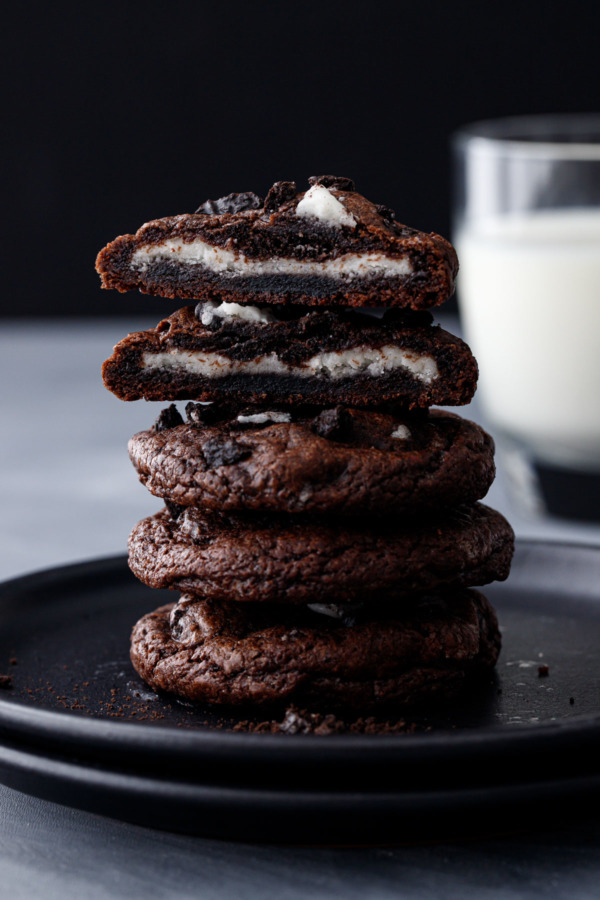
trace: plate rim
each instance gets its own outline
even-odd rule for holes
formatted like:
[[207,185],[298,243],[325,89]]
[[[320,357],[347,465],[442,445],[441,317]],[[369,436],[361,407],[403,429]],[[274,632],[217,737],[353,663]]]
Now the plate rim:
[[566,814],[573,806],[581,817],[580,803],[594,804],[600,792],[600,772],[581,773],[529,782],[438,787],[428,790],[392,788],[378,791],[340,790],[290,789],[289,785],[194,783],[137,772],[87,766],[82,760],[39,754],[29,748],[0,745],[0,781],[10,787],[45,800],[152,828],[222,839],[275,843],[346,844],[387,842],[394,837],[409,841],[457,839],[463,832],[480,837],[493,810],[492,831],[512,826],[516,809],[528,804],[539,816],[541,803],[555,815],[558,808]]

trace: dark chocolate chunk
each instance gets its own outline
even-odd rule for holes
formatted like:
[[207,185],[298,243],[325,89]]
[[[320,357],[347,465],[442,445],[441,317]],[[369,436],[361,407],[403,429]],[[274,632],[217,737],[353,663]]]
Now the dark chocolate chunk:
[[321,175],[319,176],[310,176],[308,180],[311,186],[321,185],[327,188],[331,187],[343,191],[355,192],[355,184],[353,180],[345,177],[330,175]]
[[252,452],[249,448],[244,447],[236,441],[232,439],[224,441],[214,438],[203,444],[202,451],[207,467],[212,468],[223,466],[231,465],[249,457]]
[[325,410],[316,417],[311,424],[311,430],[315,433],[322,437],[337,441],[343,441],[351,438],[353,431],[353,422],[352,415],[345,408],[340,406],[333,409]]
[[4,674],[0,674],[0,689],[11,689],[13,686],[13,681],[12,676]]
[[200,426],[208,426],[217,422],[221,419],[227,416],[227,411],[217,404],[213,403],[207,404],[188,402],[185,407],[186,418],[189,424]]
[[262,208],[263,200],[259,196],[252,192],[242,192],[240,193],[232,193],[216,200],[207,200],[196,209],[196,214],[217,215],[225,213],[236,213],[246,210]]
[[377,204],[376,207],[377,212],[385,219],[390,220],[395,220],[395,211],[390,208],[386,206],[381,204]]
[[295,182],[289,181],[279,181],[273,184],[266,197],[264,207],[266,211],[278,209],[285,201],[293,199],[296,195],[297,189]]
[[160,432],[164,430],[173,428],[185,423],[175,404],[171,404],[170,406],[162,410],[155,422],[153,428],[154,432]]

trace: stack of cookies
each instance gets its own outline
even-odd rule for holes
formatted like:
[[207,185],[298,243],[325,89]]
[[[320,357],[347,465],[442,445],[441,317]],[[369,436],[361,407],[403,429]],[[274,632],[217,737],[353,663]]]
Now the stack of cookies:
[[[205,202],[196,212],[148,222],[134,235],[120,236],[101,252],[96,263],[104,287],[194,301],[146,331],[126,336],[102,367],[106,387],[123,400],[147,399],[169,402],[153,426],[130,440],[130,456],[143,484],[166,503],[161,511],[137,524],[129,538],[131,570],[147,585],[181,592],[178,601],[146,615],[133,629],[131,655],[136,670],[149,685],[189,700],[223,704],[313,703],[366,708],[389,702],[402,706],[453,696],[472,673],[488,671],[496,663],[501,641],[494,611],[483,595],[471,587],[508,576],[515,538],[502,515],[478,502],[494,480],[493,441],[477,424],[431,407],[468,404],[476,387],[477,365],[465,343],[434,324],[428,309],[443,302],[453,291],[458,260],[445,239],[398,224],[392,211],[359,195],[350,179],[320,175],[300,194],[293,182],[276,182],[264,200],[250,192]],[[185,419],[172,401],[185,401]]]

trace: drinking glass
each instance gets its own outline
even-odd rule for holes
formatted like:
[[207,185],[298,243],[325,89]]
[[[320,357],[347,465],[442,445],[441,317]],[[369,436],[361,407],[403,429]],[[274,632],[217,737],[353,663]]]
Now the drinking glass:
[[600,114],[520,117],[480,122],[463,128],[453,136],[455,201],[453,231],[460,264],[457,291],[462,326],[480,366],[478,398],[491,431],[498,438],[509,477],[527,506],[563,515],[600,521]]

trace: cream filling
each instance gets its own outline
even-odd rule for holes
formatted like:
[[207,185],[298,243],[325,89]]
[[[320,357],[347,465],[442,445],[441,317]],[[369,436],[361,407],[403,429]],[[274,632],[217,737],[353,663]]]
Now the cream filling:
[[408,439],[411,435],[410,429],[406,425],[400,424],[391,434],[391,438],[402,439]]
[[310,188],[296,206],[296,214],[301,217],[315,218],[324,223],[338,228],[344,226],[355,228],[357,224],[355,219],[344,206],[325,186],[317,184]]
[[237,421],[243,424],[265,424],[270,422],[275,424],[286,423],[290,423],[292,418],[290,413],[275,411],[267,411],[267,412],[251,414],[247,415],[241,414],[237,416]]
[[253,306],[247,306],[232,302],[231,303],[225,302],[207,301],[202,305],[201,320],[202,324],[206,326],[210,325],[215,318],[227,320],[236,319],[243,320],[259,324],[270,324],[278,321],[274,315],[267,309],[263,309]]
[[360,254],[345,254],[337,258],[322,261],[298,260],[284,257],[261,260],[248,258],[241,253],[208,244],[200,240],[185,242],[171,238],[158,245],[148,245],[140,248],[132,255],[131,264],[133,268],[143,272],[151,261],[158,260],[171,260],[192,265],[198,265],[216,274],[238,277],[280,274],[291,275],[316,275],[349,278],[362,278],[371,275],[378,275],[383,277],[404,276],[412,273],[412,267],[408,257],[391,258],[380,252]]
[[236,360],[214,352],[176,350],[144,353],[142,360],[142,368],[180,371],[212,378],[236,375],[276,374],[309,377],[313,376],[330,378],[335,380],[362,373],[376,377],[399,368],[407,369],[415,379],[428,384],[438,377],[439,372],[435,360],[429,355],[423,355],[391,345],[386,345],[380,348],[358,347],[342,351],[322,352],[296,366],[284,362],[274,353],[266,354],[251,360]]

